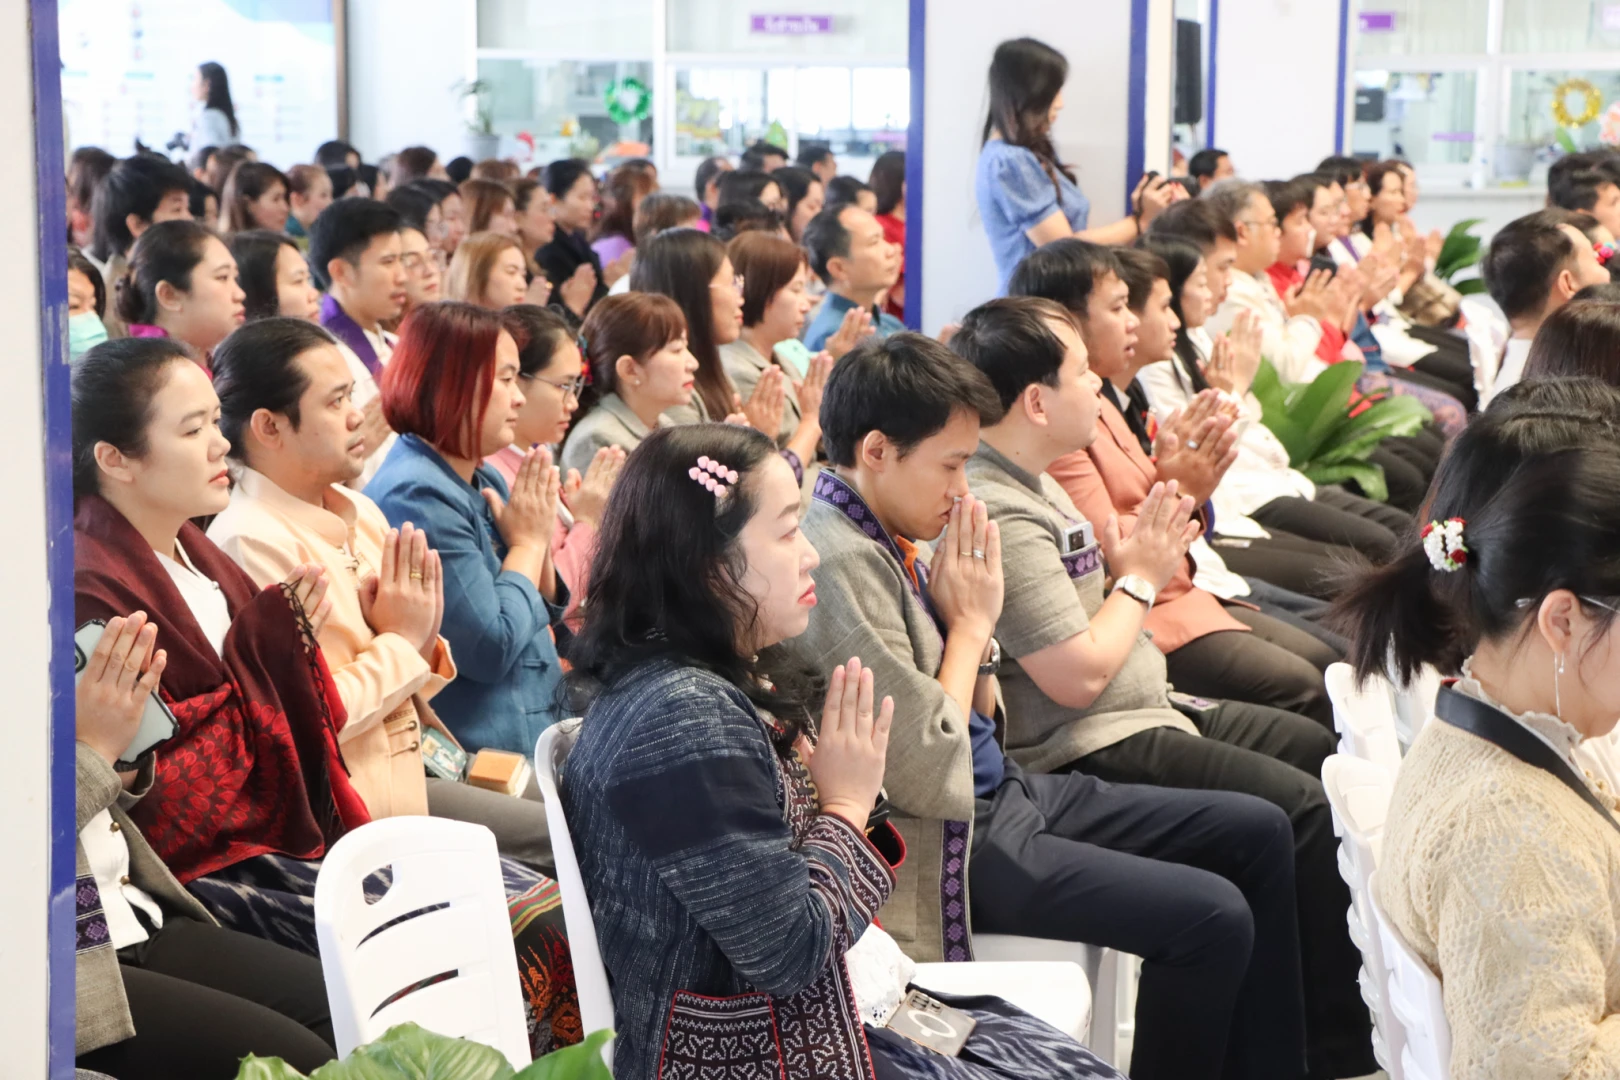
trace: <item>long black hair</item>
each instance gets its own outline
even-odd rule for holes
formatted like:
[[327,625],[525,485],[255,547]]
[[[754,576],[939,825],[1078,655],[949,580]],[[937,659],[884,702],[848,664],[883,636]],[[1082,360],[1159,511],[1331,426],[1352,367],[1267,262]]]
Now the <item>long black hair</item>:
[[[1443,521],[1456,517],[1464,520],[1465,565],[1447,573],[1432,567],[1417,530],[1410,530],[1389,563],[1353,578],[1334,606],[1333,626],[1352,639],[1350,659],[1360,679],[1392,667],[1395,677],[1408,682],[1425,663],[1453,673],[1481,640],[1497,640],[1524,629],[1541,599],[1558,588],[1609,602],[1620,595],[1620,483],[1620,391],[1589,377],[1524,381],[1500,395],[1455,438],[1434,479],[1422,518]],[[1612,613],[1583,601],[1600,627],[1606,630]]]
[[208,88],[205,104],[205,108],[219,110],[225,115],[229,123],[230,132],[233,137],[240,137],[240,129],[236,116],[225,69],[219,63],[210,61],[200,64],[198,69]]
[[[597,694],[643,664],[666,658],[707,669],[726,679],[778,720],[784,729],[782,746],[809,728],[814,679],[784,664],[780,650],[767,649],[755,658],[739,650],[757,616],[757,606],[741,584],[747,568],[738,546],[739,535],[758,508],[756,472],[777,453],[775,443],[761,432],[743,426],[712,423],[658,428],[628,458],[607,502],[590,571],[591,600],[568,655],[572,668],[567,687],[570,709],[582,710]],[[739,479],[722,505],[687,473],[704,455],[738,472]]]
[[173,362],[193,362],[191,350],[181,341],[170,338],[123,338],[104,342],[87,351],[71,368],[72,483],[75,496],[98,493],[100,468],[95,458],[95,445],[106,441],[128,457],[139,458],[146,453],[153,400],[167,380],[167,368]]
[[238,283],[245,295],[244,304],[245,319],[249,322],[278,316],[280,302],[276,268],[282,246],[290,247],[300,258],[304,256],[292,239],[284,234],[264,229],[250,229],[231,235],[228,244],[238,267]]
[[662,233],[638,249],[631,273],[631,291],[660,293],[676,301],[685,316],[689,349],[699,363],[694,385],[711,418],[719,419],[730,413],[734,390],[725,372],[716,340],[710,284],[727,256],[725,244],[715,236],[692,228],[678,228]]
[[1002,42],[994,53],[988,76],[990,104],[981,139],[982,144],[997,133],[1010,145],[1022,147],[1035,153],[1056,188],[1059,173],[1074,183],[1075,171],[1059,162],[1050,136],[1049,111],[1068,76],[1068,62],[1060,52],[1036,39],[1025,37]]
[[1159,257],[1168,269],[1171,308],[1180,323],[1176,338],[1172,363],[1177,379],[1192,396],[1210,387],[1200,368],[1201,358],[1189,334],[1189,328],[1182,303],[1182,292],[1188,280],[1203,261],[1203,254],[1196,245],[1173,235],[1150,234],[1141,238],[1136,246]]

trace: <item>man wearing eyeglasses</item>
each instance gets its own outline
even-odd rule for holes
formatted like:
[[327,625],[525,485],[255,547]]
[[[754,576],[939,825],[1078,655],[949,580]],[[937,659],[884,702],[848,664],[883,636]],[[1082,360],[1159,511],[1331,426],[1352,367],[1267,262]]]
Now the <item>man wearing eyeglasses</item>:
[[882,338],[904,329],[900,320],[878,308],[878,300],[898,281],[901,265],[899,247],[887,241],[875,216],[850,203],[821,211],[805,228],[802,242],[808,251],[811,267],[827,286],[827,297],[804,332],[804,342],[813,354],[826,347],[827,340],[839,331],[851,311],[862,310],[870,314],[872,331]]

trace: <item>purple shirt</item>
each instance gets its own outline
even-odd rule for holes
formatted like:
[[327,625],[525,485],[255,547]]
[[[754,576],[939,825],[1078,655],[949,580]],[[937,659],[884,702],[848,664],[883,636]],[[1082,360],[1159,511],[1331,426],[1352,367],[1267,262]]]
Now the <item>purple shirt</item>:
[[600,238],[591,244],[604,268],[609,264],[634,247],[633,242],[622,236],[614,235]]

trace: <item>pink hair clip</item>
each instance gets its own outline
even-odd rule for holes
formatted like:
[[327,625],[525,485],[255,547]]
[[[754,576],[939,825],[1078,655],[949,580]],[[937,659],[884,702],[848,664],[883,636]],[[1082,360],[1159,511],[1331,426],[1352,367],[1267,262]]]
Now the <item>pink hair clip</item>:
[[738,473],[704,454],[697,459],[697,464],[688,470],[688,476],[714,495],[719,507],[729,495],[732,486],[738,482]]

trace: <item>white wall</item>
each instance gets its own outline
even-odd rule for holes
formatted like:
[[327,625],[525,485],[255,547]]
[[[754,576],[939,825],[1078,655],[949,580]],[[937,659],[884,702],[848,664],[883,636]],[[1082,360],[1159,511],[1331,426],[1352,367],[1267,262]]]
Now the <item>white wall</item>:
[[1325,0],[1230,0],[1220,5],[1216,58],[1215,145],[1229,152],[1240,176],[1251,179],[1287,178],[1306,171],[1334,151],[1340,4]]
[[476,76],[476,6],[468,0],[440,0],[402,5],[399,0],[347,0],[348,57],[349,140],[369,163],[409,145],[429,145],[446,161],[464,152],[465,128],[452,84]]
[[5,821],[4,874],[0,874],[0,1004],[0,1073],[20,1080],[46,1077],[47,971],[46,926],[49,842],[48,594],[39,323],[38,258],[30,23],[29,4],[14,1],[0,9],[0,144],[10,147],[11,174],[20,191],[0,209],[0,248],[9,256],[0,262],[0,319],[12,335],[11,362],[0,366],[0,399],[13,403],[0,430],[0,458],[6,461],[5,509],[7,525],[4,558],[0,558],[0,596],[5,596],[5,618],[0,631],[0,684],[7,690],[6,757],[11,764],[0,790],[0,821]]
[[925,66],[923,284],[922,329],[931,333],[996,293],[996,272],[976,208],[973,179],[988,102],[986,76],[994,49],[1002,41],[1026,35],[1039,38],[1066,55],[1071,67],[1063,111],[1053,134],[1061,158],[1077,167],[1080,185],[1092,203],[1090,225],[1105,225],[1124,216],[1126,167],[1130,4],[1124,0],[1025,0],[1015,5],[987,3],[982,0],[930,0],[927,13]]

